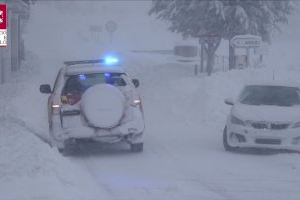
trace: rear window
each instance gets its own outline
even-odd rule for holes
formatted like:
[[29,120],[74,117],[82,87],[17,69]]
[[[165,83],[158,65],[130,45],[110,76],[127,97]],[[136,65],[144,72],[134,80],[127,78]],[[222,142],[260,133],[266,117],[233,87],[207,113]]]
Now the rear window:
[[121,77],[122,73],[96,73],[92,74],[84,74],[74,75],[68,76],[66,82],[65,86],[63,90],[63,94],[74,93],[84,93],[84,91],[93,86],[97,84],[104,84],[102,83],[110,84],[116,86],[123,87],[121,86],[126,86],[126,84],[125,80]]

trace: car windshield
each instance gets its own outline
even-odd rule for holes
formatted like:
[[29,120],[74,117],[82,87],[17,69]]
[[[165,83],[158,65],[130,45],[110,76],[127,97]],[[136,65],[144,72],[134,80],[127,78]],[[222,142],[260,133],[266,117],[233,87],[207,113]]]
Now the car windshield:
[[126,86],[126,83],[122,77],[121,78],[122,73],[96,73],[92,74],[81,74],[68,76],[67,79],[63,92],[63,94],[74,93],[78,93],[82,94],[83,93],[89,88],[97,84],[101,84],[104,83],[113,85],[118,87],[121,86]]
[[299,89],[295,87],[277,86],[246,86],[242,92],[239,100],[241,104],[252,105],[265,105],[286,106],[290,106],[299,105],[300,103],[299,94]]

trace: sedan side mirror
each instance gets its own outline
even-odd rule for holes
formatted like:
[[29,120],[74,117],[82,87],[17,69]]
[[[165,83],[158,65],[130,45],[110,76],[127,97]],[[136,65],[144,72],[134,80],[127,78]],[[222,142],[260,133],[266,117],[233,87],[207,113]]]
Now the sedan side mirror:
[[48,94],[52,93],[51,86],[48,84],[44,84],[40,85],[40,92],[43,93]]
[[140,84],[138,79],[132,79],[132,82],[136,88],[139,87]]
[[232,98],[228,98],[224,100],[224,103],[228,105],[232,105],[230,106],[234,105],[234,100]]

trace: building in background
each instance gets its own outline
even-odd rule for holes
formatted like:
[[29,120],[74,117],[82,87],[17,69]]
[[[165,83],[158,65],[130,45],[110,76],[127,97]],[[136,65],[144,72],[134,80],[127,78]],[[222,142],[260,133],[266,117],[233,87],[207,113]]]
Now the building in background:
[[0,0],[0,3],[5,3],[7,6],[7,43],[8,41],[7,47],[0,48],[0,84],[5,82],[14,74],[12,73],[20,69],[21,62],[25,59],[25,52],[24,41],[22,37],[23,32],[26,24],[29,18],[30,10],[30,6],[31,0]]

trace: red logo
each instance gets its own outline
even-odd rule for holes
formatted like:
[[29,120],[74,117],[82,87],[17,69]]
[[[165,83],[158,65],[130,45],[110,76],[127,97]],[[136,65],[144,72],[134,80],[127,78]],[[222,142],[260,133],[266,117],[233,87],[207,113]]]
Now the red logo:
[[7,25],[6,20],[7,22],[7,9],[6,4],[0,4],[0,29],[6,29]]

